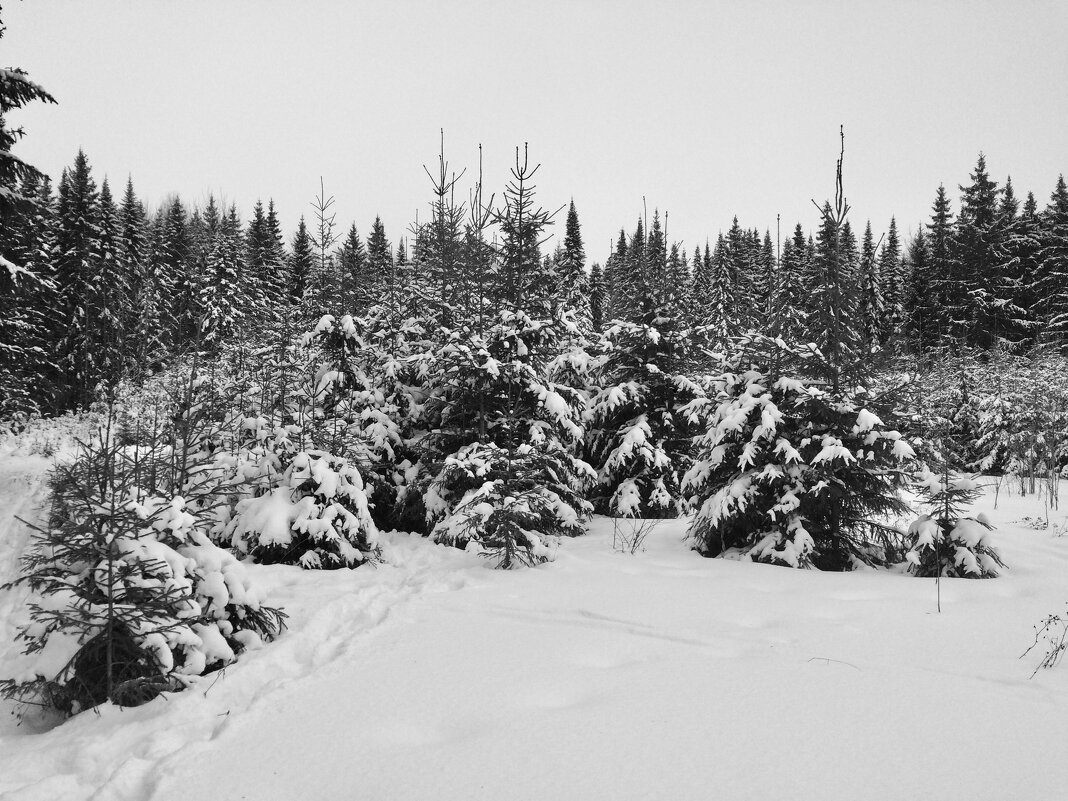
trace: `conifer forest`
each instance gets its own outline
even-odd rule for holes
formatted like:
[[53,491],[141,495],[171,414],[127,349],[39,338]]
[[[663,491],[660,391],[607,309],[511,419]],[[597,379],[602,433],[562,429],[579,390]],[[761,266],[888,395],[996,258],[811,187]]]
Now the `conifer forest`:
[[[247,728],[261,695],[287,685],[387,698],[409,728],[365,699],[350,705],[381,764],[418,777],[396,754],[427,749],[449,767],[463,749],[457,711],[428,721],[437,699],[485,692],[499,710],[535,697],[527,711],[502,712],[531,743],[554,740],[547,708],[585,719],[547,654],[580,654],[565,632],[627,631],[642,665],[688,643],[721,669],[682,675],[710,700],[729,683],[742,688],[763,656],[811,642],[848,606],[860,650],[802,649],[771,687],[818,668],[847,684],[813,678],[797,720],[817,720],[846,693],[877,698],[894,736],[912,736],[888,697],[907,693],[897,654],[944,653],[933,672],[984,664],[995,682],[1046,681],[1043,743],[1066,733],[1064,674],[1053,670],[1068,646],[1067,592],[1046,566],[1066,564],[1058,493],[1068,465],[1068,187],[1061,173],[1036,186],[1013,185],[1012,167],[969,152],[971,172],[914,189],[914,206],[889,219],[870,220],[850,189],[851,165],[876,156],[853,147],[849,123],[826,123],[837,154],[804,219],[711,219],[701,241],[675,241],[655,197],[636,198],[610,249],[584,235],[582,186],[563,198],[544,194],[537,140],[510,145],[508,174],[483,174],[482,152],[451,152],[448,129],[426,126],[437,152],[404,165],[426,177],[419,215],[399,231],[375,219],[338,219],[331,175],[309,176],[319,190],[301,209],[282,209],[269,194],[252,204],[139,194],[136,175],[104,175],[82,149],[54,176],[20,158],[22,108],[57,102],[26,70],[0,68],[0,541],[0,698],[22,725],[77,745],[111,739],[153,768],[60,768],[44,745],[1,790],[20,797],[172,798],[229,786],[213,766],[198,785],[163,733],[187,727],[198,765],[224,713]],[[416,642],[437,643],[426,659],[455,659],[432,698],[408,695],[423,679],[394,679],[416,662],[390,662],[374,685],[375,658]],[[677,689],[615,656],[605,663],[669,706]],[[771,599],[795,628],[728,634]],[[669,736],[713,744],[697,710],[680,701]],[[397,777],[364,797],[424,798],[429,786]],[[291,701],[290,724],[314,729],[331,715],[312,701]],[[1030,700],[994,701],[993,721],[1035,720]],[[597,797],[574,769],[570,795],[534,781],[531,797]],[[995,782],[1000,798],[1049,790],[1014,774]],[[997,637],[969,635],[1021,599]],[[249,771],[242,780],[259,798],[288,797]],[[648,720],[613,706],[613,727],[641,730]],[[327,685],[323,665],[352,668],[345,686]],[[317,797],[349,797],[325,770]],[[795,709],[785,690],[767,689],[769,709]],[[983,707],[988,687],[953,678]],[[668,797],[691,797],[692,785],[668,783]],[[876,792],[851,797],[895,798],[887,777]],[[507,797],[464,793],[461,781],[439,797]],[[430,617],[432,602],[467,615]],[[645,590],[612,589],[629,580],[651,582]],[[951,621],[921,636],[935,614]],[[211,763],[242,771],[235,755]],[[470,656],[450,657],[447,637]]]

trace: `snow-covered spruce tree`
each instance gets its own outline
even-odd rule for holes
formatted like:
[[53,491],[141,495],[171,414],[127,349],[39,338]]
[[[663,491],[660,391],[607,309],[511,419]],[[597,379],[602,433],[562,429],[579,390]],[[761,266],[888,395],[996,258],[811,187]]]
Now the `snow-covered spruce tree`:
[[[803,364],[821,355],[755,334],[743,339],[723,375],[714,382],[718,407],[711,415],[707,433],[699,440],[697,457],[681,483],[697,511],[689,530],[696,550],[709,557],[732,552],[756,561],[829,570],[848,570],[860,565],[887,563],[899,535],[889,520],[908,510],[898,493],[908,485],[912,448],[892,426],[895,416],[892,409],[877,408],[863,390],[833,395],[822,388],[787,375],[804,373]],[[781,366],[778,376],[767,372],[769,363]]]
[[[55,103],[54,98],[19,68],[0,69],[0,416],[36,410],[44,404],[46,387],[41,379],[46,365],[46,351],[41,340],[56,305],[49,275],[51,264],[40,264],[46,238],[51,239],[51,226],[41,216],[51,217],[48,180],[40,171],[10,151],[24,134],[22,127],[12,127],[8,118],[11,112],[35,101]],[[6,30],[0,21],[0,41]],[[48,364],[53,379],[58,371]]]
[[988,533],[992,527],[982,514],[972,517],[965,516],[964,510],[982,495],[982,485],[975,477],[962,475],[950,470],[947,461],[943,460],[940,471],[924,469],[916,473],[916,489],[922,503],[932,510],[914,521],[908,528],[910,549],[907,554],[908,571],[914,575],[925,577],[938,576],[972,578],[995,578],[1004,564],[998,552],[989,541]]
[[179,421],[190,415],[205,416],[215,425],[207,439],[186,450],[206,453],[213,473],[192,477],[207,483],[222,500],[214,510],[214,537],[259,562],[296,564],[309,569],[354,567],[377,557],[377,529],[371,517],[367,495],[356,452],[330,451],[341,440],[336,429],[325,424],[322,400],[329,390],[319,369],[320,361],[304,347],[297,345],[273,350],[253,374],[220,376],[217,380],[191,379],[193,389],[178,411]]
[[[38,530],[19,581],[32,589],[29,619],[17,636],[27,644],[21,673],[0,682],[0,693],[24,704],[44,706],[71,715],[108,700],[122,706],[139,706],[165,691],[181,690],[197,676],[232,663],[243,650],[275,638],[284,626],[285,614],[264,604],[235,556],[209,542],[203,517],[181,496],[165,486],[169,471],[157,463],[174,454],[152,433],[116,435],[111,414],[108,427],[83,446],[75,462],[57,467],[52,477],[53,505],[47,527]],[[120,439],[134,439],[134,445],[120,445]]]
[[363,320],[347,315],[338,320],[327,314],[304,339],[310,362],[314,364],[314,411],[311,417],[309,434],[318,447],[358,465],[364,478],[374,518],[380,527],[390,522],[408,469],[416,456],[408,443],[415,404],[407,384],[403,382],[407,365],[387,348],[393,339],[392,333],[371,327]]
[[670,316],[647,312],[641,323],[617,322],[604,332],[604,353],[596,370],[596,385],[590,405],[590,432],[586,442],[587,458],[598,470],[598,484],[593,494],[596,511],[613,516],[676,517],[685,507],[679,483],[692,458],[693,438],[699,431],[699,414],[706,394],[702,385],[689,377],[701,352],[702,329],[683,328]]
[[422,496],[427,521],[436,540],[461,547],[473,544],[504,568],[546,560],[552,537],[580,535],[591,508],[580,493],[594,476],[591,468],[570,453],[584,433],[580,423],[585,400],[577,390],[546,380],[538,354],[551,353],[560,337],[578,337],[577,328],[567,319],[535,321],[522,312],[505,311],[485,333],[455,332],[437,354],[431,373],[423,425],[431,431],[422,439],[424,471],[433,476]]

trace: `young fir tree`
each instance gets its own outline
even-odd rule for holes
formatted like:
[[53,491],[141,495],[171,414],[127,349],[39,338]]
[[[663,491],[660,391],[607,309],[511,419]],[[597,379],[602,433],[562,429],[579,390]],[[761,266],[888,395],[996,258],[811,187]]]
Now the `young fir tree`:
[[701,385],[690,378],[706,343],[703,331],[687,328],[666,314],[648,310],[640,322],[615,321],[603,334],[605,352],[595,371],[595,390],[591,400],[591,430],[585,441],[588,460],[598,469],[598,486],[594,495],[595,509],[615,517],[675,517],[686,508],[678,484],[688,464],[704,391]]
[[177,447],[156,431],[119,431],[112,415],[107,426],[84,446],[75,462],[58,466],[51,477],[52,511],[46,527],[39,529],[24,561],[22,582],[37,595],[18,637],[26,643],[26,664],[19,666],[20,678],[0,680],[0,694],[25,704],[52,708],[69,716],[106,701],[122,706],[138,706],[162,693],[188,687],[198,676],[232,663],[242,651],[275,638],[284,626],[285,613],[264,605],[235,556],[208,541],[204,516],[166,481]]
[[450,173],[449,163],[444,158],[443,136],[438,158],[438,166],[434,173],[424,166],[432,185],[431,220],[416,231],[419,246],[420,273],[418,277],[424,312],[441,328],[450,328],[456,324],[456,307],[464,278],[461,274],[463,237],[464,206],[455,202],[455,185],[463,174]]
[[790,376],[819,372],[804,364],[820,357],[808,348],[786,345],[759,334],[743,339],[715,384],[718,407],[710,416],[706,434],[697,441],[696,459],[684,477],[683,488],[696,512],[689,530],[696,550],[709,557],[735,552],[755,561],[829,570],[849,570],[865,564],[885,564],[892,559],[892,545],[896,536],[885,520],[908,509],[899,494],[908,484],[908,463],[915,453],[893,426],[894,410],[873,407],[874,399],[863,392],[829,392]]
[[556,285],[555,278],[542,260],[540,252],[543,234],[552,221],[552,214],[533,204],[537,186],[532,181],[541,165],[530,166],[527,147],[524,146],[522,160],[517,146],[515,166],[511,168],[511,178],[504,192],[504,206],[494,214],[501,239],[497,254],[500,273],[500,299],[506,308],[524,311],[535,319],[549,316],[552,305],[552,292]]

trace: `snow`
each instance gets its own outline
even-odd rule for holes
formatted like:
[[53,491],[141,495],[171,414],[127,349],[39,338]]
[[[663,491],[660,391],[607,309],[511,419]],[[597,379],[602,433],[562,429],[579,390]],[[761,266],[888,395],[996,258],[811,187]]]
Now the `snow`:
[[[659,521],[636,555],[613,551],[611,520],[598,518],[586,537],[563,541],[555,561],[532,570],[492,571],[475,555],[396,532],[382,535],[382,561],[378,566],[316,573],[279,565],[245,565],[259,593],[290,613],[289,632],[222,671],[193,681],[191,688],[131,710],[105,706],[49,730],[42,722],[0,715],[0,796],[6,801],[224,799],[510,799],[773,799],[1058,798],[1068,782],[1068,673],[1063,667],[1030,675],[1040,656],[1018,657],[1033,639],[1033,626],[1067,601],[1068,537],[1059,536],[1068,512],[1051,510],[1049,528],[1035,531],[1022,518],[1044,516],[1043,503],[1002,489],[996,509],[991,492],[973,509],[990,519],[1009,568],[997,580],[942,580],[942,614],[935,613],[935,582],[892,572],[824,573],[697,556],[683,539],[686,521]],[[18,452],[0,457],[0,582],[11,579],[28,531],[13,516],[30,517],[43,501],[42,481],[50,459]],[[17,646],[10,641],[22,590],[0,592],[0,676]],[[799,530],[791,547],[805,547]]]

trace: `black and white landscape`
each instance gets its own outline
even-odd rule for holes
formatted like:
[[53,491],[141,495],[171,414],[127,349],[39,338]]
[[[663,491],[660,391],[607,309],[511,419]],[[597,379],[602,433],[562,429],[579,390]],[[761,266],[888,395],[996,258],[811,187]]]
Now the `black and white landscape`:
[[1013,10],[951,2],[894,6],[774,3],[748,10],[681,3],[666,9],[589,0],[567,4],[5,4],[1,16],[0,185],[0,726],[0,799],[765,799],[1058,798],[1068,784],[1068,670],[1058,665],[1068,645],[1068,513],[1058,505],[1068,466],[1068,188],[1064,181],[1068,10],[1047,2]]

